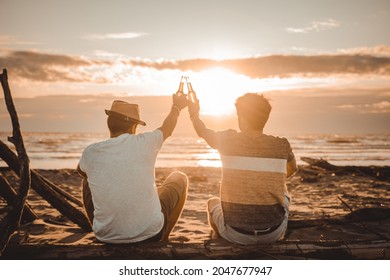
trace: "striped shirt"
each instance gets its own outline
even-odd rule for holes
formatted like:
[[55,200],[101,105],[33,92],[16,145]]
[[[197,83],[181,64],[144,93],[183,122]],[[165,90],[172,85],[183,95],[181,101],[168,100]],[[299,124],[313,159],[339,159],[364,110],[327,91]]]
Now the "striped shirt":
[[216,133],[215,147],[219,150],[223,167],[222,180],[220,192],[222,208],[224,216],[225,223],[233,227],[249,230],[264,229],[279,225],[283,220],[285,213],[285,197],[288,193],[286,185],[286,178],[287,162],[294,157],[291,147],[287,139],[268,135],[260,134],[256,137],[232,130],[227,130]]

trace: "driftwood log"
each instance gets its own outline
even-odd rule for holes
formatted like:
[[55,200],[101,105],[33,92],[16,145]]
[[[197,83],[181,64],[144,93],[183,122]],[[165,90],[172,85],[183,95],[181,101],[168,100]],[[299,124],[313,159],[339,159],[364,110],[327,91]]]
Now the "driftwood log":
[[[4,198],[8,205],[14,205],[16,202],[18,198],[17,192],[15,191],[7,180],[1,176],[0,177],[0,196]],[[26,201],[22,214],[21,222],[30,222],[36,219],[38,217],[35,213],[31,208],[27,202]]]
[[[57,192],[51,188],[51,187],[43,177],[33,170],[31,172],[31,186],[39,195],[50,203],[56,209],[70,220],[82,228],[87,231],[91,231],[92,229],[90,224],[85,214],[77,208],[71,204],[63,197]],[[1,141],[0,142],[0,156],[8,165],[15,173],[19,174],[20,166],[16,156],[12,150],[10,150],[8,146]]]
[[6,105],[11,118],[13,133],[10,140],[15,146],[18,155],[17,157],[19,168],[20,185],[17,197],[10,206],[10,210],[0,224],[0,256],[2,254],[9,241],[10,238],[16,229],[18,228],[31,183],[29,161],[20,130],[19,120],[13,102],[8,82],[7,72],[5,68],[0,76],[1,83],[4,93]]
[[42,176],[37,172],[36,172],[33,170],[34,173],[36,173],[38,177],[39,177],[56,192],[61,195],[68,200],[74,203],[78,206],[82,207],[83,205],[83,203],[78,199],[69,193],[62,189],[52,182],[46,178]]
[[386,166],[337,166],[330,163],[323,159],[318,159],[307,157],[301,157],[301,160],[307,163],[312,167],[317,167],[323,170],[331,172],[337,175],[346,175],[351,174],[364,176],[368,176],[379,180],[386,181],[390,179],[390,169]]

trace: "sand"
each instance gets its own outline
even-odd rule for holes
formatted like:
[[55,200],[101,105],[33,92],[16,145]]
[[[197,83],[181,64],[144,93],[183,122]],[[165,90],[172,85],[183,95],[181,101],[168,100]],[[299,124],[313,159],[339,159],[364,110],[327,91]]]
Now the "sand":
[[[327,240],[355,240],[371,241],[389,239],[390,235],[390,216],[388,211],[390,207],[390,179],[386,176],[375,176],[351,172],[340,172],[328,171],[316,166],[300,166],[300,171],[288,180],[287,184],[292,200],[290,208],[290,225],[285,240],[297,240],[305,242],[315,242]],[[159,186],[171,171],[180,170],[188,175],[190,183],[187,200],[182,214],[170,237],[170,243],[195,244],[204,244],[216,239],[207,223],[206,202],[211,196],[218,196],[221,172],[220,168],[198,167],[185,167],[181,168],[156,168],[156,181]],[[86,233],[62,215],[31,189],[28,198],[28,202],[39,218],[31,223],[21,226],[19,231],[15,233],[10,243],[10,247],[16,244],[42,245],[59,244],[81,246],[97,243],[93,233]],[[35,170],[39,173],[76,197],[81,198],[80,185],[81,178],[74,169],[63,169],[59,170]],[[331,221],[351,216],[351,212],[360,209],[375,209],[360,219],[354,219],[354,224],[340,223],[335,227]],[[15,175],[11,172],[2,172],[9,181],[15,182]],[[302,226],[301,221],[312,221],[316,226],[312,227]],[[389,173],[390,167],[381,170]],[[387,247],[386,255],[390,253]]]

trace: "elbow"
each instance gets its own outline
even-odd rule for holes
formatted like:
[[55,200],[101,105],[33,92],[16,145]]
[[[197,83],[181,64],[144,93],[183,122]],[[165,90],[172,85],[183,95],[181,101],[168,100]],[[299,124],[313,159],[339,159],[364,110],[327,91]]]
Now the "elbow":
[[163,126],[157,129],[161,130],[163,136],[163,140],[165,140],[172,135],[173,131],[174,130],[167,129],[167,128]]
[[287,177],[289,177],[295,174],[298,170],[298,166],[297,166],[295,158],[293,160],[287,163]]
[[293,175],[298,171],[298,167],[296,165],[287,169],[287,178],[292,176]]
[[199,137],[203,138],[203,134],[202,131],[198,130],[195,130],[195,131],[198,136]]
[[163,132],[163,139],[165,140],[171,136],[173,132],[174,131],[165,131],[167,132]]

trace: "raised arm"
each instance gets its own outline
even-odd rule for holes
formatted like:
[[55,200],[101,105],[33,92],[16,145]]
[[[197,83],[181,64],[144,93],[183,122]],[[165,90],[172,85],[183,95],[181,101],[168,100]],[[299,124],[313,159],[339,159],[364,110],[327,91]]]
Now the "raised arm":
[[203,121],[200,117],[199,115],[200,107],[198,99],[196,103],[190,102],[188,104],[188,108],[191,120],[194,128],[198,136],[204,139],[210,146],[215,148],[217,145],[217,141],[216,137],[217,133],[214,130],[207,128]]
[[181,110],[186,107],[188,103],[186,95],[183,94],[181,95],[174,94],[172,98],[172,103],[173,103],[169,114],[168,115],[165,119],[162,125],[159,129],[162,131],[164,140],[171,136],[176,126],[179,115]]

